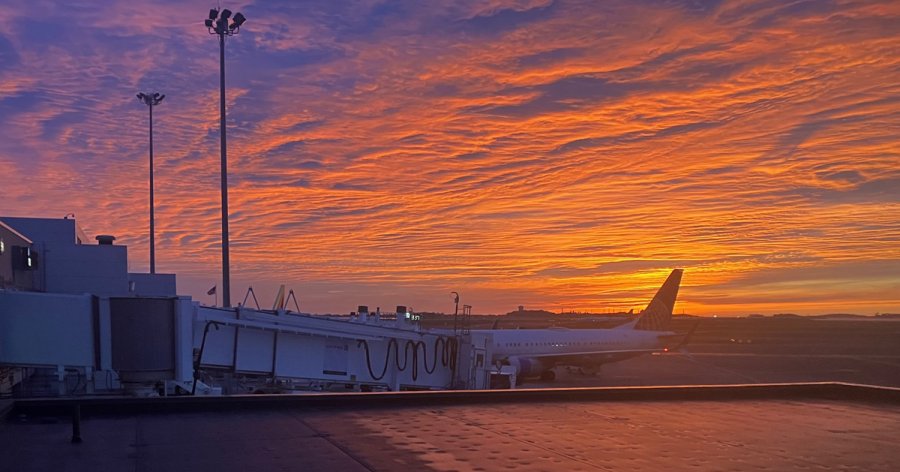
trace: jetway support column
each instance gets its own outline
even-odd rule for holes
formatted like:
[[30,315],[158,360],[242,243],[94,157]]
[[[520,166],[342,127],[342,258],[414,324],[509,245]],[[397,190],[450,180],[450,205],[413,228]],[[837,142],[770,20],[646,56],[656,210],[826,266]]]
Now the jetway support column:
[[97,312],[98,335],[99,357],[100,361],[98,366],[100,371],[112,371],[112,341],[111,314],[109,297],[98,297],[97,302],[98,314]]
[[181,383],[185,383],[192,382],[194,378],[193,353],[193,323],[196,307],[189,297],[179,297],[175,300],[174,321],[174,336],[175,352],[174,381]]
[[84,369],[85,383],[86,383],[85,388],[85,393],[89,395],[94,393],[95,388],[94,381],[94,369],[87,365]]
[[58,396],[66,396],[65,371],[65,365],[56,365],[56,372],[58,384]]
[[492,355],[493,336],[489,333],[480,333],[476,332],[463,336],[460,346],[458,376],[456,383],[461,384],[463,388],[477,390],[490,388],[490,374]]

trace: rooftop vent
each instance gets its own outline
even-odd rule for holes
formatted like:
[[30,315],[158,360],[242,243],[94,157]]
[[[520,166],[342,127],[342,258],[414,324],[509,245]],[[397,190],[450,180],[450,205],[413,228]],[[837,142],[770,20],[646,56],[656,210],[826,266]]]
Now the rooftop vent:
[[109,235],[99,235],[94,238],[97,240],[99,245],[113,245],[116,238],[115,236]]

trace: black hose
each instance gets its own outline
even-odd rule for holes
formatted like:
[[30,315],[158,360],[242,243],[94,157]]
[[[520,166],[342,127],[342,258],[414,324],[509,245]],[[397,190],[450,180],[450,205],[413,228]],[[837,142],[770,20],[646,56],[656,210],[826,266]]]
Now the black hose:
[[[438,346],[440,343],[443,347],[443,354],[441,358],[443,366],[447,366],[447,341],[442,337],[437,337],[434,342],[433,357],[433,361],[431,369],[428,368],[427,361],[427,355],[423,360],[425,370],[428,374],[432,374],[435,370],[438,362]],[[420,341],[424,355],[426,351],[427,347],[424,342]]]
[[200,372],[199,372],[208,332],[211,325],[218,331],[221,323],[211,320],[206,322],[198,355],[194,363],[194,368],[193,377],[194,379],[191,390],[191,395],[195,395],[197,382],[200,377]]
[[404,352],[404,365],[402,368],[399,364],[399,357],[397,357],[397,367],[400,372],[404,371],[409,362],[409,351],[412,347],[412,379],[413,381],[417,380],[418,372],[418,345],[422,341],[413,342],[412,340],[408,340],[405,345]]
[[392,338],[389,342],[383,369],[380,375],[376,375],[372,369],[369,346],[367,340],[358,340],[358,347],[365,346],[366,359],[367,363],[367,367],[371,378],[376,381],[380,381],[386,373],[388,366],[391,345],[394,345],[396,351],[397,340]]
[[371,354],[367,340],[358,340],[358,347],[365,347],[366,361],[367,368],[371,378],[376,381],[380,381],[385,376],[390,360],[391,346],[394,350],[395,364],[399,372],[405,371],[409,365],[410,350],[412,350],[412,370],[411,375],[414,382],[418,377],[418,363],[419,347],[422,351],[424,369],[430,375],[436,370],[438,359],[438,344],[441,344],[441,362],[443,366],[450,367],[452,373],[455,373],[458,349],[458,341],[455,337],[447,338],[440,336],[435,338],[433,353],[433,360],[431,368],[428,367],[427,358],[427,344],[423,341],[416,341],[408,340],[404,346],[404,354],[402,366],[399,354],[399,342],[393,337],[388,343],[383,368],[380,375],[376,375],[371,365]]

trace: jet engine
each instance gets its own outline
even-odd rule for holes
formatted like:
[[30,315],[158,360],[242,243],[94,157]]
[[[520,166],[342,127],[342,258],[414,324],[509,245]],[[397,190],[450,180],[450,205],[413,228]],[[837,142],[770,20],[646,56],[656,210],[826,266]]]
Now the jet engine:
[[546,364],[535,358],[523,357],[510,357],[508,360],[509,365],[515,367],[517,371],[517,376],[522,377],[538,377],[545,378],[547,372],[553,373]]

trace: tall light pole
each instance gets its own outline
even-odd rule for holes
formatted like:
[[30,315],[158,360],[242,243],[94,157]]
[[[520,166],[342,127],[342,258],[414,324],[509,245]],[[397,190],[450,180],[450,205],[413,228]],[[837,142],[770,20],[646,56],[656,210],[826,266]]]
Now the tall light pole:
[[150,273],[155,275],[155,237],[154,214],[154,176],[153,153],[153,107],[161,103],[166,96],[157,92],[151,94],[142,92],[137,94],[137,98],[149,108],[149,184],[150,206],[149,220],[150,224]]
[[205,23],[209,33],[218,35],[220,46],[220,132],[221,166],[222,230],[222,259],[223,281],[223,307],[230,307],[230,280],[229,257],[228,217],[227,192],[226,128],[225,81],[225,37],[237,34],[241,25],[247,20],[244,16],[239,12],[231,18],[232,12],[227,9],[211,9]]

